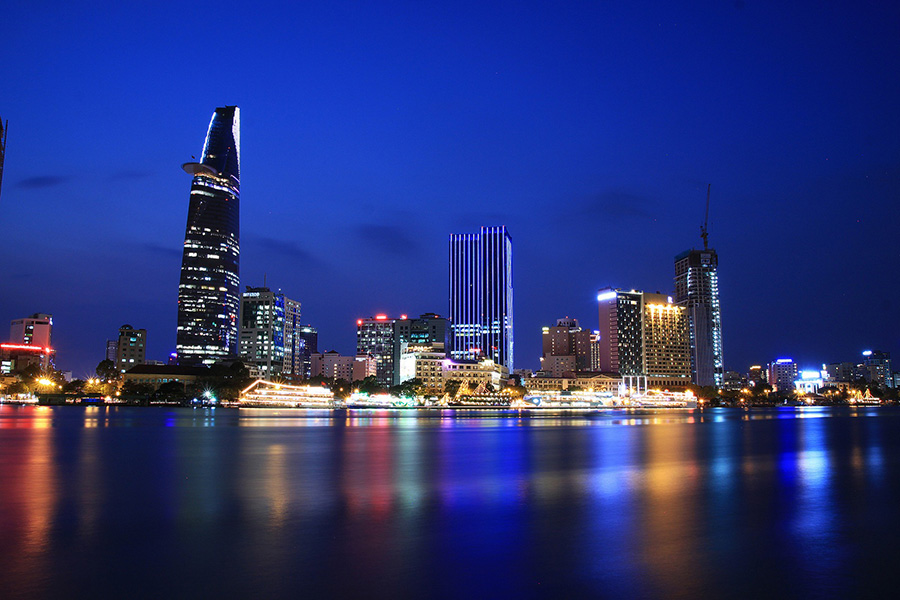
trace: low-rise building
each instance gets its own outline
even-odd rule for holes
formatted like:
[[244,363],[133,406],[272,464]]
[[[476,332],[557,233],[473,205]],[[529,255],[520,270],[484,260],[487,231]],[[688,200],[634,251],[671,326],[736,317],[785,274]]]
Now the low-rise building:
[[369,355],[344,356],[335,351],[330,351],[323,353],[310,354],[311,377],[324,377],[331,380],[342,379],[352,382],[362,380],[369,376],[375,376],[377,371],[377,363],[375,358]]
[[509,379],[509,372],[505,365],[496,364],[492,359],[476,360],[453,360],[447,359],[443,362],[442,373],[444,385],[453,380],[466,383],[469,387],[474,388],[483,383],[488,383],[496,390],[501,389]]
[[522,385],[530,391],[565,391],[573,389],[596,392],[618,394],[622,383],[622,378],[611,374],[599,373],[570,373],[565,377],[536,376],[522,379]]
[[0,373],[9,374],[19,373],[25,370],[29,365],[35,365],[43,372],[47,371],[54,363],[55,352],[52,348],[33,345],[13,343],[0,344]]
[[186,386],[191,385],[201,378],[208,375],[209,369],[205,367],[189,366],[157,365],[142,364],[133,367],[124,373],[123,378],[124,383],[133,382],[139,384],[148,384],[156,390],[165,383],[174,382],[180,383]]

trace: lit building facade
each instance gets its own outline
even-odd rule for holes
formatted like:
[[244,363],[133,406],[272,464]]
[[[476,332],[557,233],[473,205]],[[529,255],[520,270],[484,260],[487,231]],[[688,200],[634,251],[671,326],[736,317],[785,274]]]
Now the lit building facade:
[[311,354],[318,353],[317,334],[317,329],[309,325],[303,325],[295,329],[295,344],[297,348],[297,353],[300,363],[300,369],[299,373],[302,379],[311,377]]
[[360,381],[370,376],[376,376],[377,363],[374,357],[368,355],[344,356],[335,351],[330,351],[323,353],[314,353],[310,355],[311,365],[311,372],[313,377],[322,377],[332,380],[342,379],[349,382]]
[[302,362],[303,356],[299,353],[301,340],[296,334],[296,329],[300,320],[301,303],[286,297],[281,291],[275,292],[266,287],[247,287],[241,298],[239,342],[239,356],[246,366],[263,378],[300,376],[303,367]]
[[11,343],[0,344],[0,373],[5,374],[19,373],[31,365],[36,365],[43,373],[53,366],[55,351],[48,346],[41,346]]
[[438,394],[443,392],[444,386],[443,372],[445,364],[449,362],[444,351],[423,350],[402,354],[400,360],[400,383],[415,378],[420,380],[423,389],[430,394]]
[[574,372],[596,371],[600,369],[599,364],[599,336],[587,330],[581,329],[576,319],[565,318],[557,320],[556,327],[542,327],[542,346],[541,371],[549,374],[554,377],[562,377],[565,373]]
[[600,335],[600,366],[602,371],[618,373],[624,377],[641,377],[649,387],[675,388],[687,386],[691,381],[691,371],[689,337],[689,326],[686,307],[675,304],[671,297],[661,294],[654,294],[633,290],[628,291],[607,288],[600,291],[598,295]]
[[178,362],[183,365],[210,364],[238,353],[239,284],[240,113],[237,106],[217,108],[212,117],[204,144],[200,162],[183,164],[184,170],[193,175],[185,237],[178,300],[178,322],[176,344]]
[[782,358],[773,362],[768,365],[768,382],[776,392],[789,392],[795,389],[794,383],[798,378],[798,366],[791,358]]
[[451,329],[449,320],[434,313],[421,314],[418,318],[407,318],[404,314],[395,324],[395,349],[399,355],[399,345],[405,343],[409,346],[421,347],[425,346],[445,348],[449,347]]
[[600,344],[600,370],[631,376],[643,375],[643,340],[642,329],[643,293],[635,290],[628,291],[606,288],[598,292]]
[[696,385],[720,387],[724,381],[724,367],[722,337],[722,330],[717,271],[718,262],[717,253],[712,249],[686,251],[675,257],[675,302],[686,308],[689,320],[692,380]]
[[16,344],[45,347],[51,347],[53,322],[52,315],[43,313],[36,313],[28,317],[11,321],[10,334],[10,342]]
[[397,320],[389,318],[382,313],[373,317],[357,320],[357,355],[372,355],[376,362],[376,376],[378,384],[385,387],[389,387],[395,384],[395,367],[399,358],[399,352],[395,353],[395,324]]
[[119,336],[116,345],[115,364],[119,373],[123,373],[136,366],[146,363],[146,339],[147,333],[146,329],[134,329],[131,325],[125,324],[119,330]]
[[459,360],[445,359],[442,364],[442,374],[445,388],[448,381],[459,381],[474,389],[483,383],[489,384],[496,390],[500,390],[506,383],[509,378],[509,372],[506,367],[490,359],[474,360]]
[[863,352],[865,372],[865,379],[884,387],[894,387],[892,366],[890,354],[891,353],[879,350],[867,350]]
[[749,385],[754,386],[758,383],[767,383],[767,377],[768,375],[767,370],[760,365],[751,365],[747,375]]
[[651,387],[684,387],[691,383],[691,360],[690,356],[688,311],[686,307],[672,303],[672,297],[660,294],[643,293],[644,306],[643,319],[644,353],[643,361],[645,374]]
[[107,340],[106,343],[105,360],[115,363],[117,354],[118,344],[118,339],[113,340]]
[[482,227],[479,234],[451,234],[449,242],[449,301],[451,328],[451,355],[457,359],[469,359],[488,358],[512,371],[514,362],[512,247],[511,237],[505,227]]

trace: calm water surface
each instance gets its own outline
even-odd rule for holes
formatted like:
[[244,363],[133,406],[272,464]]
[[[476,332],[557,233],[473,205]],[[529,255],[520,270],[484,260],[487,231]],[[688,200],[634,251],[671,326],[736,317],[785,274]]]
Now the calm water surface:
[[162,597],[589,597],[634,598],[889,597],[896,588],[900,519],[900,409],[805,409],[612,412],[583,414],[498,412],[417,413],[398,411],[311,411],[0,406],[0,596],[5,597],[157,598]]

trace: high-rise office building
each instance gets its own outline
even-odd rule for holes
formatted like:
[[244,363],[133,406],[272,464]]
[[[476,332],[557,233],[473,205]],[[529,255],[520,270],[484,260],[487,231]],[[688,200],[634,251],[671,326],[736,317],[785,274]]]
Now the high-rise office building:
[[675,302],[687,309],[690,327],[691,369],[693,382],[699,385],[720,387],[724,380],[724,368],[722,338],[722,331],[717,272],[718,261],[716,252],[712,249],[686,251],[675,257]]
[[640,377],[651,387],[683,387],[690,383],[690,361],[689,328],[686,308],[673,303],[672,297],[661,294],[646,293],[634,290],[626,291],[606,288],[598,293],[600,336],[600,355],[601,371],[616,372],[626,377]]
[[118,346],[118,339],[113,340],[107,340],[106,343],[105,360],[109,360],[110,362],[115,363],[116,362],[116,358]]
[[4,123],[0,117],[0,191],[2,191],[2,182],[3,170],[5,159],[5,154],[7,141],[8,121]]
[[776,392],[792,392],[795,388],[794,382],[797,380],[799,374],[798,365],[791,358],[782,358],[773,362],[768,365],[768,372],[767,376],[768,382]]
[[643,296],[642,292],[607,289],[603,289],[598,293],[600,342],[601,348],[601,371],[618,373],[625,376],[643,376],[643,333],[642,328]]
[[435,313],[425,313],[416,318],[409,318],[404,314],[395,324],[395,345],[398,355],[400,351],[399,344],[405,343],[410,347],[420,347],[427,346],[436,350],[445,350],[449,347],[450,324],[449,320]]
[[32,346],[37,346],[51,348],[52,328],[53,324],[52,315],[41,313],[36,313],[28,317],[11,321],[10,338],[10,343]]
[[863,352],[864,362],[863,361],[864,373],[863,377],[867,381],[874,382],[881,386],[893,387],[893,374],[891,358],[889,352],[878,350],[867,350]]
[[388,318],[386,314],[380,314],[371,318],[357,319],[357,354],[362,356],[369,355],[375,358],[376,366],[376,378],[379,385],[387,387],[395,385],[394,381],[396,376],[395,368],[397,364],[394,345],[395,339],[395,324],[397,320]]
[[498,227],[482,227],[479,234],[451,234],[449,241],[449,316],[451,323],[451,352],[453,357],[459,359],[488,358],[512,371],[514,360],[512,247],[511,236],[504,226]]
[[37,365],[43,372],[53,366],[55,352],[51,346],[53,320],[51,314],[36,313],[28,317],[11,321],[9,343],[0,344],[0,358],[3,362],[2,371],[6,373],[21,371],[31,364]]
[[299,351],[301,338],[297,334],[300,318],[300,303],[287,297],[281,291],[275,292],[266,287],[248,287],[242,295],[240,318],[239,354],[245,365],[255,371],[262,377],[282,376],[290,378],[302,376],[302,356]]
[[236,356],[238,348],[239,282],[240,113],[237,106],[217,108],[212,117],[199,162],[183,164],[184,170],[193,175],[185,237],[178,301],[178,324],[176,344],[179,365],[210,364],[229,356]]
[[298,327],[295,331],[295,344],[297,348],[297,353],[300,363],[300,369],[298,372],[300,378],[307,378],[311,377],[311,355],[318,353],[317,336],[317,329],[309,325],[305,325]]
[[120,373],[124,373],[136,365],[140,365],[146,363],[146,329],[135,329],[130,325],[127,324],[120,327],[118,340],[116,346],[115,364],[117,369]]

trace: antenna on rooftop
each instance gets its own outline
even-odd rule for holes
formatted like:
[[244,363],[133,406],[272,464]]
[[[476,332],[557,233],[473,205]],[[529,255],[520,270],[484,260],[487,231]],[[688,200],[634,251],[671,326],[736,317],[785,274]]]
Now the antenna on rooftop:
[[708,249],[708,218],[709,214],[710,194],[711,184],[708,184],[706,206],[706,210],[705,215],[704,222],[701,226],[701,237],[703,240],[704,250]]

